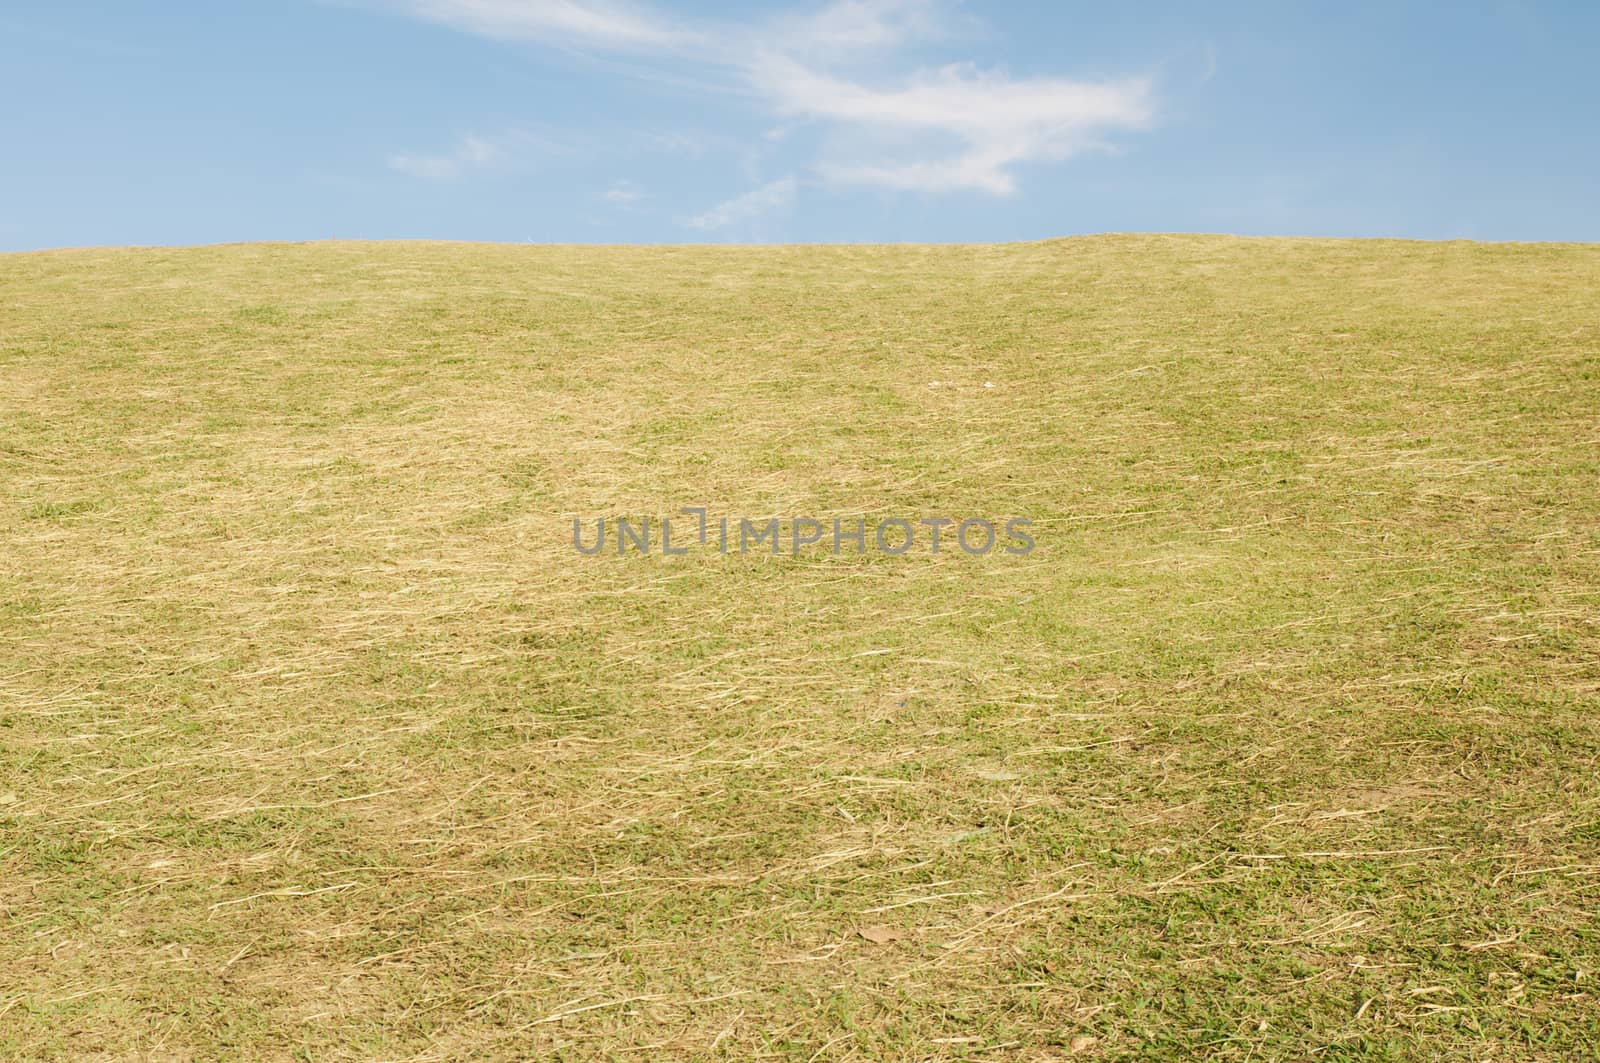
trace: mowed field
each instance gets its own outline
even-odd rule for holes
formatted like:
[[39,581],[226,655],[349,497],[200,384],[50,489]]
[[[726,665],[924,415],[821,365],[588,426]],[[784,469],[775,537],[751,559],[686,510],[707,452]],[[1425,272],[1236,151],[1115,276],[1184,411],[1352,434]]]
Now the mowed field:
[[[62,251],[0,256],[0,1057],[199,1059],[1587,1059],[1600,1047],[1600,246],[1111,236],[989,247],[591,248],[404,243]],[[735,518],[1031,518],[1034,553],[654,555],[577,554],[572,519],[667,517],[692,504]]]

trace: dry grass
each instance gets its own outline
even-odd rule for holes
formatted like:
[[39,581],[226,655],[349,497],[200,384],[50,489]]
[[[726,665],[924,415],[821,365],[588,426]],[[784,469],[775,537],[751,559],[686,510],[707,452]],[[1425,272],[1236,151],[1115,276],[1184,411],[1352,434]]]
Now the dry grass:
[[[1600,1052],[1600,353],[1600,247],[1107,236],[1011,247],[604,250],[402,243],[53,252],[0,258],[0,1056],[227,1058],[1572,1059]],[[695,502],[732,515],[1032,516],[1040,547],[1031,557],[578,557],[569,545],[572,516],[663,515]]]

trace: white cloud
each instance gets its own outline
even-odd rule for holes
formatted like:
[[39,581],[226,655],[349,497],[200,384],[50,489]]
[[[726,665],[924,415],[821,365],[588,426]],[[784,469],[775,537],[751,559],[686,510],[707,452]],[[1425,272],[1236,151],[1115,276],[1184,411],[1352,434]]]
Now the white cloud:
[[1154,116],[1150,85],[1142,80],[1094,83],[1055,78],[1014,80],[1001,73],[980,71],[969,63],[918,73],[896,88],[873,88],[819,72],[797,62],[779,60],[764,67],[759,82],[783,113],[908,134],[914,152],[918,133],[934,140],[955,137],[963,147],[940,158],[869,158],[821,163],[818,172],[833,182],[878,184],[893,188],[938,191],[972,188],[1003,196],[1015,191],[1014,163],[1060,160],[1099,143],[1107,131],[1145,127]]
[[[1148,127],[1156,113],[1152,84],[1143,78],[1089,81],[1057,77],[1016,78],[969,63],[918,68],[909,58],[913,45],[954,41],[961,18],[953,0],[833,0],[821,7],[743,23],[694,22],[650,7],[607,0],[405,0],[411,13],[484,36],[590,48],[653,61],[661,68],[694,68],[754,99],[789,129],[797,123],[837,134],[812,170],[824,182],[937,192],[967,190],[1007,196],[1017,190],[1016,167],[1025,163],[1057,162],[1105,143],[1112,134]],[[453,176],[472,163],[453,156],[397,157],[397,169]],[[731,202],[695,220],[712,219]]]
[[397,154],[390,157],[388,163],[391,168],[423,180],[440,181],[456,180],[470,171],[487,167],[504,157],[504,150],[499,144],[475,135],[468,135],[461,138],[457,146],[449,152],[441,154]]
[[985,136],[995,129],[1047,131],[1105,124],[1141,124],[1149,115],[1142,98],[1146,90],[1140,83],[1113,84],[1076,82],[1063,79],[1011,80],[1001,74],[985,73],[970,64],[957,64],[917,75],[900,89],[875,90],[821,73],[791,61],[768,65],[761,81],[781,107],[790,111],[859,122],[953,131],[973,138]]
[[795,198],[799,183],[792,175],[766,184],[744,194],[726,201],[704,213],[689,219],[685,223],[688,227],[705,230],[717,230],[790,206]]

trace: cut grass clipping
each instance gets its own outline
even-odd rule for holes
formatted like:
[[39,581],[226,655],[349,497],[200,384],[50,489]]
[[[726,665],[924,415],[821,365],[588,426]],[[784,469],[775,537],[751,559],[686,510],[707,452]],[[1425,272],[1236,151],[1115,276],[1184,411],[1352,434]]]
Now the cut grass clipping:
[[[1600,247],[1101,236],[1020,246],[636,249],[349,243],[33,253],[0,257],[0,1057],[403,1059],[1578,1059],[1600,1052]],[[1031,519],[1033,553],[579,555],[572,520],[665,518],[692,504],[734,517]]]

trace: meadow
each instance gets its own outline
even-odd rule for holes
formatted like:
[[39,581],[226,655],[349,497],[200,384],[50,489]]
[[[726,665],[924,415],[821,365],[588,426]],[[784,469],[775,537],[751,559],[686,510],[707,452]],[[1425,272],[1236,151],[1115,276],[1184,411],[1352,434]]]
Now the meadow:
[[[54,251],[0,256],[0,1057],[9,1059],[1570,1060],[1600,1056],[1600,246],[1101,235],[1010,246],[586,247],[354,242]],[[1027,518],[1032,552],[579,553],[572,521],[664,519],[689,506],[749,519]]]

